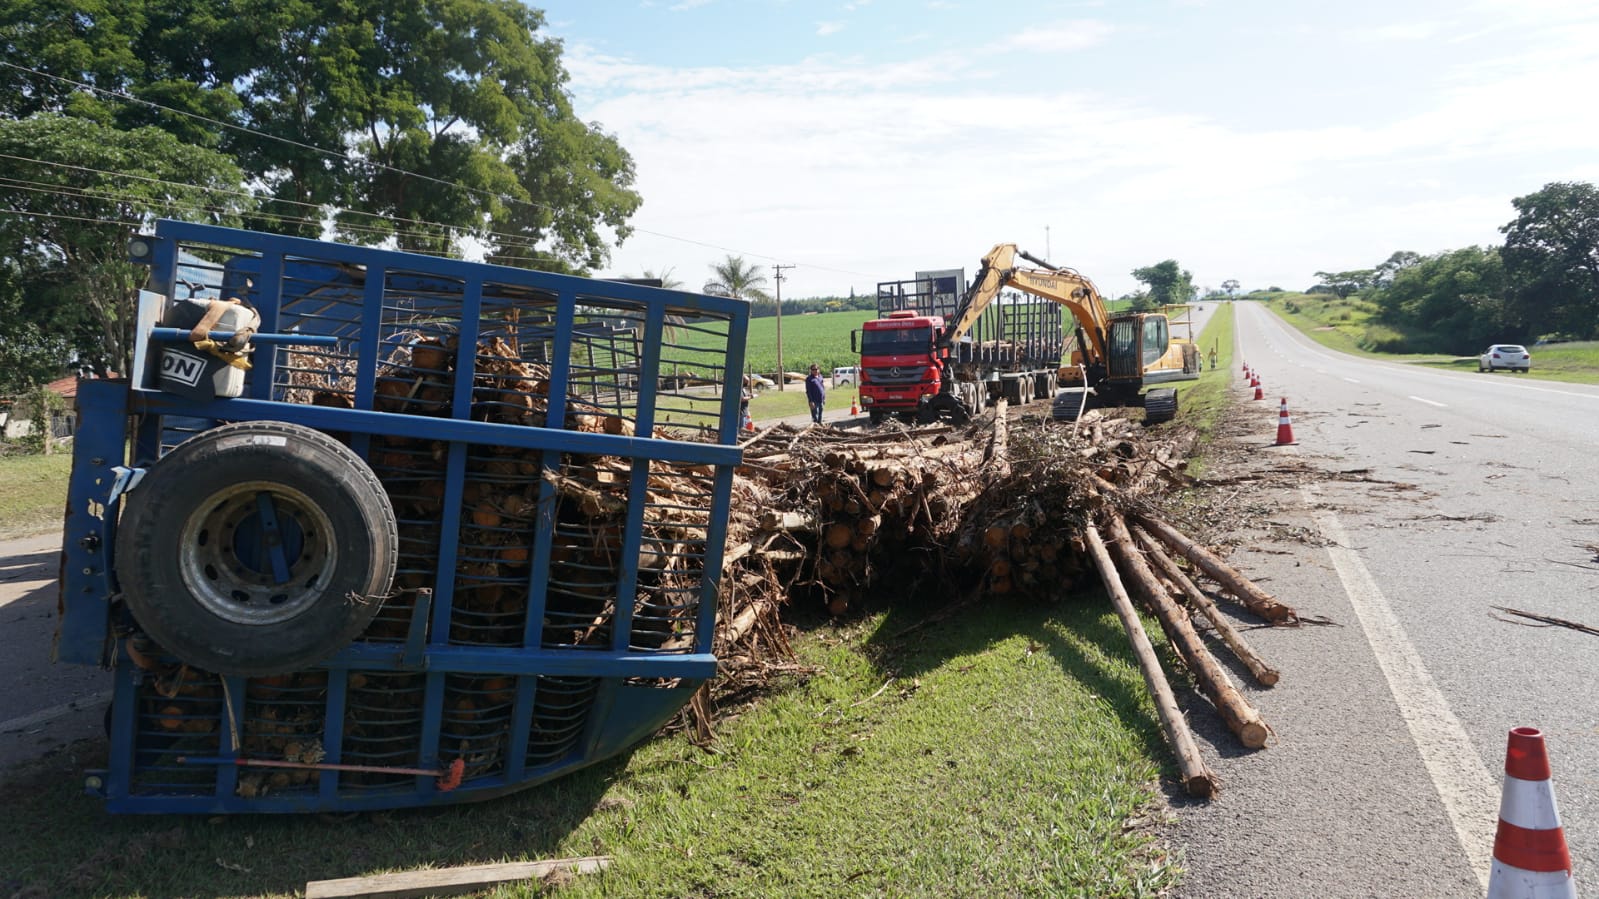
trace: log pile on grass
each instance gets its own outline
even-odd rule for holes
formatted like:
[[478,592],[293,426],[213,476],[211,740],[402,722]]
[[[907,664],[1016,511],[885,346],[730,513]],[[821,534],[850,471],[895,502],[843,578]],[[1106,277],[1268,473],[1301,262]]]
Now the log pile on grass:
[[[763,665],[789,663],[781,615],[797,603],[808,603],[836,616],[881,601],[918,601],[941,619],[974,602],[1001,595],[1053,603],[1097,578],[1118,608],[1191,794],[1209,796],[1216,780],[1200,759],[1168,680],[1130,602],[1140,600],[1160,623],[1177,662],[1245,747],[1263,748],[1271,731],[1218,662],[1190,616],[1195,613],[1262,686],[1275,684],[1278,674],[1254,652],[1195,580],[1203,577],[1268,624],[1296,625],[1295,612],[1159,516],[1160,500],[1184,485],[1187,442],[1180,428],[1146,429],[1129,418],[1092,411],[1073,426],[1030,420],[1011,428],[1004,407],[961,430],[940,426],[909,430],[890,425],[868,432],[776,426],[751,437],[735,483],[734,520],[724,569],[722,622],[717,651],[741,679]],[[708,703],[690,710],[695,729],[708,734]]]

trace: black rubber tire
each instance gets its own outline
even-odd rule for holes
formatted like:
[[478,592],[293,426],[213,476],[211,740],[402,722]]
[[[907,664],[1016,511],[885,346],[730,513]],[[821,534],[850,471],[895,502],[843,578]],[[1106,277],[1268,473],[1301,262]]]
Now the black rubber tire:
[[1083,402],[1083,390],[1079,388],[1064,390],[1057,394],[1052,402],[1052,418],[1057,421],[1073,422],[1078,419],[1080,410],[1084,411],[1095,408],[1093,396],[1089,396],[1086,407]]
[[1144,424],[1149,425],[1159,424],[1173,420],[1176,416],[1178,411],[1178,404],[1177,393],[1175,389],[1157,389],[1148,391],[1144,398],[1145,417]]
[[871,425],[874,426],[880,425],[884,420],[886,416],[885,412],[874,410],[868,410],[868,418]]
[[924,425],[936,423],[941,420],[949,422],[957,426],[964,426],[971,421],[971,413],[964,404],[952,394],[940,394],[921,404],[918,411],[918,423]]
[[[398,528],[391,503],[372,469],[354,452],[322,432],[290,423],[259,421],[222,425],[185,440],[153,466],[126,498],[117,533],[115,564],[122,594],[137,622],[161,647],[184,662],[223,675],[258,676],[287,673],[321,662],[354,640],[372,620],[393,583],[398,555]],[[280,524],[274,539],[260,529],[264,512]]]

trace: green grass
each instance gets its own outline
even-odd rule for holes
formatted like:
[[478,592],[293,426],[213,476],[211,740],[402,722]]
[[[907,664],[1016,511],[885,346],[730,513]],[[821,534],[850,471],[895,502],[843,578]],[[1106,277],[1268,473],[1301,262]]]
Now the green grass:
[[[631,754],[522,793],[472,806],[331,818],[314,816],[237,818],[107,817],[98,801],[81,795],[76,761],[58,757],[0,790],[7,813],[0,827],[1,887],[54,896],[292,895],[308,880],[513,859],[609,854],[613,867],[562,888],[560,896],[1153,896],[1174,883],[1179,871],[1150,832],[1161,799],[1153,787],[1168,755],[1151,705],[1117,619],[1098,595],[1060,605],[999,601],[896,640],[917,613],[879,613],[844,627],[816,624],[796,640],[801,660],[822,670],[721,721],[714,751],[696,749],[680,734],[656,738]],[[496,890],[498,896],[537,896],[530,886]]]
[[61,527],[66,503],[67,479],[71,463],[70,451],[48,455],[0,455],[0,540],[9,539],[57,530]]
[[[833,368],[859,364],[859,355],[851,352],[850,332],[876,316],[872,312],[853,310],[849,311],[784,316],[782,320],[782,352],[784,369],[802,373],[813,363],[818,364],[826,375],[830,375]],[[776,317],[764,317],[750,320],[746,364],[752,370],[770,376],[777,368]]]
[[[1373,338],[1383,336],[1387,329],[1372,322],[1374,307],[1355,296],[1344,300],[1321,295],[1290,294],[1273,298],[1268,306],[1286,321],[1319,344],[1338,351],[1368,358],[1410,363],[1432,368],[1477,372],[1477,356],[1456,356],[1441,354],[1408,354],[1376,352],[1367,348]],[[1529,347],[1533,356],[1533,370],[1525,376],[1539,379],[1575,383],[1599,384],[1599,343],[1590,341]]]

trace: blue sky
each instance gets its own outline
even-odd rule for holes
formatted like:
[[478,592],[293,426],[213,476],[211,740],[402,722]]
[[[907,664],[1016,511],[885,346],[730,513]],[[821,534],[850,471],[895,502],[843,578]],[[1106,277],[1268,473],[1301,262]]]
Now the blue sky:
[[925,269],[965,267],[969,275],[992,244],[1007,241],[1081,271],[1113,297],[1138,288],[1130,270],[1174,258],[1203,286],[1308,288],[1316,271],[1373,267],[1398,249],[1427,253],[1500,241],[1515,198],[1561,180],[1599,181],[1599,3],[1562,0],[1323,2],[845,0],[534,0],[561,41],[577,114],[616,136],[634,157],[644,205],[632,221],[638,231],[613,252],[611,275],[667,270],[695,289],[729,251],[761,265],[786,264],[784,296],[861,292]]

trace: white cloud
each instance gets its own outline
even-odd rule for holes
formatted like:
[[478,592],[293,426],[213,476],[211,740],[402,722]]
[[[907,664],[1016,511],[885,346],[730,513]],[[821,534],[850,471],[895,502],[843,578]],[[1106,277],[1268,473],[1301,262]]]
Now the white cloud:
[[833,21],[826,21],[822,22],[818,22],[816,34],[824,37],[842,31],[845,27],[844,23]]
[[679,0],[679,2],[675,3],[668,7],[669,11],[678,12],[687,11],[710,4],[714,0]]
[[[1020,92],[1010,78],[984,77],[978,58],[952,61],[946,52],[889,64],[828,55],[788,66],[662,68],[569,46],[564,59],[583,102],[579,114],[616,134],[634,158],[645,204],[633,222],[640,231],[614,254],[614,274],[672,267],[692,286],[725,251],[763,264],[799,262],[784,286],[786,296],[844,293],[926,268],[967,266],[996,241],[1015,241],[1040,254],[1046,225],[1055,262],[1079,268],[1112,295],[1135,289],[1130,269],[1174,257],[1203,284],[1238,277],[1247,287],[1308,287],[1315,271],[1374,265],[1399,248],[1431,252],[1500,239],[1496,229],[1514,215],[1508,201],[1547,182],[1599,175],[1599,117],[1585,115],[1587,86],[1599,81],[1599,27],[1578,22],[1524,52],[1496,42],[1465,46],[1426,83],[1394,84],[1357,116],[1314,127],[1285,127],[1269,116],[1230,124],[1135,97],[1067,90]],[[1108,23],[1055,23],[1019,46],[1033,48],[1104,42],[1116,32]]]
[[1032,27],[1021,30],[999,42],[1000,47],[1013,49],[1060,52],[1084,49],[1104,43],[1116,29],[1108,23],[1097,20],[1074,20],[1043,27]]

